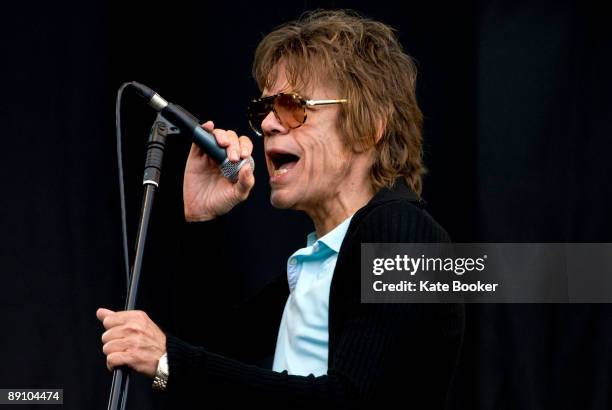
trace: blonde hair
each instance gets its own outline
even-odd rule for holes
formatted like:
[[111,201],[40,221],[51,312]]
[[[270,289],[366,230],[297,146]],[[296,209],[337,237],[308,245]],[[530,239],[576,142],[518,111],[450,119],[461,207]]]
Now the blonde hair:
[[282,25],[266,36],[257,47],[253,67],[253,75],[261,91],[274,85],[276,71],[282,59],[289,84],[296,89],[304,88],[314,81],[329,81],[337,87],[339,94],[338,98],[348,98],[348,103],[342,105],[337,126],[347,145],[355,152],[363,152],[374,147],[374,160],[370,173],[371,181],[375,190],[385,187],[391,187],[397,178],[404,178],[407,183],[417,194],[421,193],[422,179],[425,169],[422,160],[422,127],[423,117],[416,100],[416,66],[412,58],[404,52],[393,29],[385,24],[361,17],[353,11],[342,10],[334,11],[318,10],[306,14],[301,19]]

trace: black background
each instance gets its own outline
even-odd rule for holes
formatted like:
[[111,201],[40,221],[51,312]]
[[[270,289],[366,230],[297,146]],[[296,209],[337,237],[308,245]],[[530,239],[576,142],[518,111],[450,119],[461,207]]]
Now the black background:
[[[126,278],[122,267],[119,202],[114,136],[114,97],[121,82],[136,79],[220,127],[249,133],[244,113],[245,103],[259,94],[249,73],[253,52],[263,35],[279,24],[312,9],[349,7],[396,27],[405,49],[419,61],[418,97],[425,116],[426,163],[429,169],[424,194],[429,210],[457,242],[612,242],[612,177],[611,31],[604,10],[592,3],[574,1],[384,2],[359,1],[229,2],[168,3],[161,5],[95,1],[81,2],[11,2],[3,7],[0,54],[1,193],[0,198],[0,388],[64,388],[66,409],[105,409],[110,382],[99,340],[102,329],[95,317],[96,307],[122,308]],[[139,303],[165,330],[197,344],[205,338],[214,317],[282,271],[287,256],[302,245],[312,226],[304,215],[272,209],[260,141],[256,141],[257,183],[251,198],[213,226],[204,224],[188,226],[182,220],[181,183],[189,142],[180,136],[169,144],[147,248]],[[612,408],[612,309],[607,305],[469,305],[466,340],[453,392],[454,409]],[[140,206],[144,140],[155,114],[128,92],[123,105],[129,234],[132,245]],[[137,377],[128,408],[165,408],[164,399],[150,394],[149,381]],[[398,408],[410,408],[410,398],[398,393]]]

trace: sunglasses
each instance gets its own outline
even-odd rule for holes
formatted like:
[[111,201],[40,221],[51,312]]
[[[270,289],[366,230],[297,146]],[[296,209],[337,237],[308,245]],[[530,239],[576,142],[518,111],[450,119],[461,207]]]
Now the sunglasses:
[[349,101],[345,99],[315,100],[308,100],[294,93],[281,93],[274,95],[253,100],[247,106],[247,115],[250,126],[258,136],[263,136],[262,122],[269,114],[272,111],[279,122],[285,127],[292,129],[297,128],[305,123],[307,116],[306,108],[309,107],[322,105],[341,104]]

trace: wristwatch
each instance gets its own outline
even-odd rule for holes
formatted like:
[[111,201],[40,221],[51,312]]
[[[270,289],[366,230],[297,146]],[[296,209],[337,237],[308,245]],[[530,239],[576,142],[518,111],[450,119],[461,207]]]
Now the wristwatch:
[[168,364],[167,353],[164,353],[159,359],[157,368],[153,382],[152,386],[154,390],[165,391],[166,389],[168,379],[169,375],[169,369]]

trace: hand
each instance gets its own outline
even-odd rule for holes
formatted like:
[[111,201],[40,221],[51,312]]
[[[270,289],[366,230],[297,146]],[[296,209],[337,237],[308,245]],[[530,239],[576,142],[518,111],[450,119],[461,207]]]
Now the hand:
[[[186,220],[190,222],[211,220],[230,211],[235,206],[247,198],[255,182],[253,171],[249,165],[243,166],[239,172],[239,180],[235,183],[231,182],[221,174],[218,164],[193,143],[187,162],[184,177],[183,191],[184,203],[184,211]],[[245,136],[238,137],[234,131],[229,130],[215,129],[212,120],[201,125],[205,130],[213,133],[219,145],[226,148],[229,160],[234,162],[251,156],[253,145],[250,139]]]
[[160,357],[166,352],[166,336],[154,322],[143,311],[127,311],[115,312],[101,307],[96,313],[97,318],[101,321],[106,331],[102,334],[103,351],[107,358],[107,368],[111,370],[116,367],[126,365],[138,372],[151,377],[155,375]]

